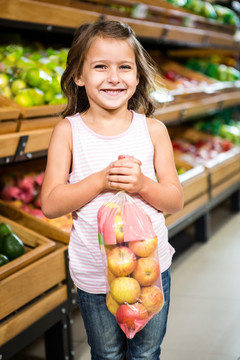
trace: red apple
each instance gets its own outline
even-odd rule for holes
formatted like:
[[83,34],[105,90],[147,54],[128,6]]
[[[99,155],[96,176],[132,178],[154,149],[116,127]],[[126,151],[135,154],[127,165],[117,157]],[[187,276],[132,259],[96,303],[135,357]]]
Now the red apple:
[[115,316],[116,316],[116,313],[119,306],[119,304],[111,295],[111,293],[108,293],[106,297],[106,304],[108,308],[109,311]]
[[164,300],[163,294],[159,287],[155,286],[148,286],[146,287],[142,287],[140,296],[140,300],[143,306],[147,309],[149,316],[155,315],[156,314],[161,310],[163,306]]
[[116,276],[126,276],[132,273],[136,266],[136,257],[132,250],[127,247],[123,246],[118,246],[120,247],[116,247],[109,252],[108,257],[108,267],[111,272]]
[[139,303],[136,303],[131,305],[127,304],[120,305],[117,310],[116,315],[116,319],[118,323],[124,332],[131,337],[131,332],[135,330],[139,331],[143,326],[147,323],[148,313],[146,309],[143,305]]
[[113,297],[117,302],[121,304],[123,303],[127,303],[131,304],[136,302],[139,298],[141,290],[140,286],[138,282],[138,281],[133,278],[129,277],[118,277],[113,280],[110,285],[110,292]]
[[158,241],[157,237],[153,237],[155,238],[152,238],[144,240],[133,241],[129,242],[129,247],[137,256],[142,257],[147,257],[151,255],[155,250],[157,246]]
[[140,258],[137,260],[137,264],[134,271],[133,272],[132,276],[138,281],[141,286],[146,286],[153,285],[157,280],[160,274],[160,267],[158,261],[152,257],[148,257],[144,258]]

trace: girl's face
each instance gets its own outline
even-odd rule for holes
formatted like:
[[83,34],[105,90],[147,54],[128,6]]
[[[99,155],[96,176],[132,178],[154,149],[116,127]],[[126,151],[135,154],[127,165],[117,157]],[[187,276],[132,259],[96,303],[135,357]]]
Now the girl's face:
[[85,86],[86,92],[88,96],[90,107],[100,108],[108,110],[114,110],[125,107],[127,108],[128,101],[133,95],[139,81],[138,77],[134,51],[133,50],[127,41],[108,38],[97,37],[93,41],[86,55],[83,65],[82,73],[79,79],[75,81],[78,86]]

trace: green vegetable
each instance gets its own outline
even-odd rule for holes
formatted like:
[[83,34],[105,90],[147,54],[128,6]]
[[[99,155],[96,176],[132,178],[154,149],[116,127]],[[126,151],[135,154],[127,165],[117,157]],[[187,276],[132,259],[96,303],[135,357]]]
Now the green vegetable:
[[12,260],[24,254],[25,252],[25,250],[24,245],[22,241],[16,234],[12,233],[10,233],[3,238],[2,243],[2,253],[10,260]]

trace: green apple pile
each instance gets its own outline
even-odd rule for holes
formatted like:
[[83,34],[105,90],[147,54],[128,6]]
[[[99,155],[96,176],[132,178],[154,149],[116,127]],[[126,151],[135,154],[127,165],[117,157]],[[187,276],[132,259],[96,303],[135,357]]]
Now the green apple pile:
[[216,62],[214,61],[214,57],[209,57],[211,58],[189,58],[186,63],[185,65],[192,70],[200,72],[219,81],[228,81],[233,82],[239,80],[240,80],[240,71],[238,71],[235,67],[227,65],[226,63]]
[[162,308],[164,300],[163,294],[159,284],[160,271],[160,267],[155,255],[158,241],[157,237],[146,239],[126,242],[124,241],[123,220],[121,214],[121,207],[114,202],[110,202],[105,205],[106,208],[116,209],[116,213],[113,224],[116,244],[104,245],[107,262],[107,277],[110,290],[106,299],[106,304],[110,312],[115,316],[118,323],[128,338],[133,338],[136,332],[140,331],[153,316],[159,312]]
[[13,45],[1,46],[0,49],[0,94],[15,101],[19,105],[25,107],[29,107],[37,105],[52,104],[50,105],[62,104],[66,102],[66,100],[61,91],[60,81],[62,73],[65,69],[68,49],[63,49],[57,50],[50,48],[45,49],[41,47],[31,47],[12,44]]
[[236,13],[232,10],[225,6],[224,6],[217,4],[211,4],[210,2],[201,0],[165,0],[168,1],[168,2],[191,11],[196,14],[205,17],[209,19],[213,19],[223,24],[225,24],[236,27],[239,25],[239,19]]
[[240,121],[235,120],[231,119],[227,121],[219,116],[220,115],[216,115],[206,121],[199,121],[195,123],[194,127],[198,130],[218,136],[230,141],[233,144],[240,146]]

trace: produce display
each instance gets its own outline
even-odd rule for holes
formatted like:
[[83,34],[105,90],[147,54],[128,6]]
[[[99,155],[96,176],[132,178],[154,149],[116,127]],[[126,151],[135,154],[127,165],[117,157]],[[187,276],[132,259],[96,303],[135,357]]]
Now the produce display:
[[173,149],[175,153],[176,158],[179,154],[184,155],[184,159],[194,163],[195,161],[203,165],[207,164],[208,161],[216,158],[218,155],[228,151],[235,146],[227,139],[223,139],[219,137],[208,136],[204,133],[198,132],[194,129],[188,128],[182,130],[177,136],[175,132],[175,134],[171,136]]
[[43,181],[44,172],[38,173],[33,172],[29,173],[14,172],[6,175],[3,175],[1,179],[0,190],[0,198],[5,201],[34,216],[58,227],[67,232],[70,232],[72,224],[72,219],[70,214],[54,219],[49,219],[45,217],[41,210],[40,197],[41,186]]
[[124,192],[119,192],[107,203],[101,206],[98,213],[99,244],[102,251],[106,269],[106,280],[109,290],[106,300],[106,304],[109,310],[116,318],[119,325],[124,332],[127,338],[133,338],[137,332],[141,330],[153,316],[161,310],[164,302],[164,298],[161,283],[160,267],[156,249],[157,249],[158,239],[153,230],[150,217],[135,203],[131,197]]
[[210,2],[201,0],[165,0],[175,5],[186,9],[198,15],[206,17],[206,18],[215,20],[223,24],[226,24],[232,26],[237,27],[239,23],[239,19],[236,13],[232,10],[224,6],[217,4],[211,4]]
[[13,260],[17,258],[25,253],[25,249],[24,245],[22,241],[13,231],[10,226],[6,223],[0,223],[0,266],[2,266],[9,262],[9,261]]
[[199,121],[194,124],[194,128],[201,131],[215,135],[219,136],[230,141],[230,142],[239,146],[240,144],[240,121],[238,121],[231,119],[231,120],[227,122],[222,118],[218,115],[213,117],[207,121]]
[[225,59],[225,63],[221,63],[221,58],[214,56],[213,57],[207,58],[189,58],[186,62],[185,66],[190,69],[196,71],[197,71],[217,80],[222,81],[235,81],[240,80],[240,71],[238,71],[235,67],[228,65],[228,61],[234,62],[232,58],[228,59],[230,60]]
[[48,48],[44,49],[40,44],[34,44],[30,46],[25,46],[18,44],[5,45],[0,46],[0,94],[12,100],[19,105],[25,107],[29,107],[37,105],[52,104],[50,105],[62,104],[66,102],[66,100],[61,93],[60,80],[61,76],[65,68],[68,49],[64,49],[56,50],[52,48]]
[[200,81],[191,78],[186,76],[184,76],[178,73],[174,70],[168,70],[166,71],[162,71],[161,73],[163,77],[164,78],[172,82],[176,85],[177,88],[190,88],[195,87],[200,85]]

